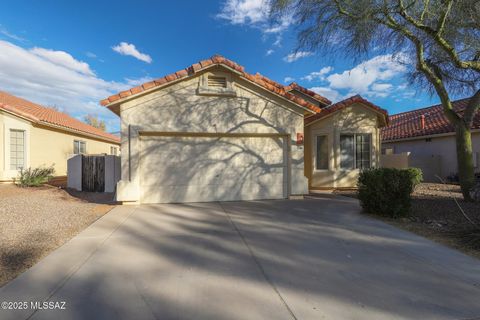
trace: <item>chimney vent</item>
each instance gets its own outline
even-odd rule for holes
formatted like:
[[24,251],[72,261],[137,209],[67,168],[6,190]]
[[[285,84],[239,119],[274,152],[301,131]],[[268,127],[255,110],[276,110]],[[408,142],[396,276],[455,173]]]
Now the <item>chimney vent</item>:
[[420,117],[420,125],[422,130],[426,129],[425,128],[425,116],[423,113]]

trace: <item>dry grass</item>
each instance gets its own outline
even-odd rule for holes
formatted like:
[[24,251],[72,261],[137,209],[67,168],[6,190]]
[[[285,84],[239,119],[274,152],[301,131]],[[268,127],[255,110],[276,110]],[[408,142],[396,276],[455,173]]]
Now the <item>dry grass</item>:
[[[470,255],[480,258],[480,230],[475,228],[467,221],[458,208],[452,197],[456,198],[465,213],[480,227],[480,203],[472,203],[464,202],[458,185],[430,183],[422,183],[417,188],[412,196],[412,209],[410,215],[404,218],[396,219],[375,216],[375,218],[380,219],[388,223],[415,233],[452,247]],[[339,191],[335,193],[353,197],[356,197],[356,191]]]
[[62,189],[50,186],[44,186],[36,188],[21,188],[11,184],[0,184],[0,227],[1,231],[0,236],[0,287],[33,265],[43,257],[70,239],[107,212],[113,208],[112,194],[69,193]]

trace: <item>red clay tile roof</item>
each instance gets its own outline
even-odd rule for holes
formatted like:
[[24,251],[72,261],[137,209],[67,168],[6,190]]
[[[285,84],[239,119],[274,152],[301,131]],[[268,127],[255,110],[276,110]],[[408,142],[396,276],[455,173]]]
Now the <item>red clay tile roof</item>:
[[64,113],[55,110],[51,108],[44,107],[35,103],[29,101],[12,95],[8,93],[0,91],[0,109],[23,117],[35,123],[38,123],[46,125],[52,125],[76,131],[86,134],[94,136],[98,138],[116,143],[120,143],[119,137],[105,132],[80,121]]
[[216,55],[208,59],[203,60],[184,69],[155,80],[130,89],[111,96],[101,101],[100,104],[104,106],[110,106],[121,99],[137,94],[154,87],[159,87],[170,82],[191,76],[200,71],[215,65],[223,65],[238,72],[242,77],[264,88],[297,104],[316,113],[321,111],[319,107],[310,103],[303,99],[298,97],[291,93],[287,92],[286,87],[283,85],[259,74],[258,73],[254,75],[245,72],[244,67],[220,55]]
[[[382,128],[381,133],[381,137],[382,141],[387,141],[425,136],[438,134],[455,132],[454,128],[448,121],[443,111],[443,107],[440,105],[435,105],[429,107],[396,114],[389,117],[390,123],[387,127]],[[455,111],[460,115],[462,115],[469,101],[469,97],[465,99],[457,100],[452,103]],[[477,112],[474,118],[472,129],[480,129],[480,112]],[[422,115],[424,126],[422,129]]]
[[317,93],[297,84],[298,83],[293,82],[286,86],[285,88],[287,92],[292,90],[296,90],[311,97],[316,100],[323,104],[328,105],[330,105],[332,102],[328,99],[327,98],[322,96]]
[[326,107],[322,108],[321,112],[311,116],[306,117],[304,121],[305,125],[309,124],[319,119],[321,119],[352,104],[355,103],[360,103],[368,107],[381,114],[385,116],[385,120],[388,124],[388,113],[386,110],[379,107],[370,102],[359,95],[356,95],[351,97],[330,105]]

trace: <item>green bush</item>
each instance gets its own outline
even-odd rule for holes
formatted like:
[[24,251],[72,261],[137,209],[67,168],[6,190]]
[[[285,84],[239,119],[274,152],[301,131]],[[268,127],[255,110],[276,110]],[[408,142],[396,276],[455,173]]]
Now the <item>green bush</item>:
[[359,176],[358,183],[359,190],[358,196],[364,210],[370,213],[386,216],[394,218],[407,215],[411,207],[411,195],[415,188],[422,180],[422,173],[420,169],[416,168],[403,169],[383,168],[373,168],[362,171]]
[[19,186],[24,187],[36,187],[48,182],[53,176],[55,171],[53,165],[49,167],[40,167],[32,169],[32,168],[25,169],[21,169],[20,174],[18,180],[15,181]]

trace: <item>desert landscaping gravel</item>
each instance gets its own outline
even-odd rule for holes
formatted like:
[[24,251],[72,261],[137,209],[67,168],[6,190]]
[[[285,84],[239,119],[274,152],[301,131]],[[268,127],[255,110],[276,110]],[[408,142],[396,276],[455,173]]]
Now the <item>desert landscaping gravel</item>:
[[113,208],[113,204],[105,204],[107,198],[113,196],[104,194],[92,195],[76,192],[68,192],[57,187],[47,186],[36,188],[21,188],[11,184],[0,184],[0,287],[30,267],[47,254],[63,244]]

